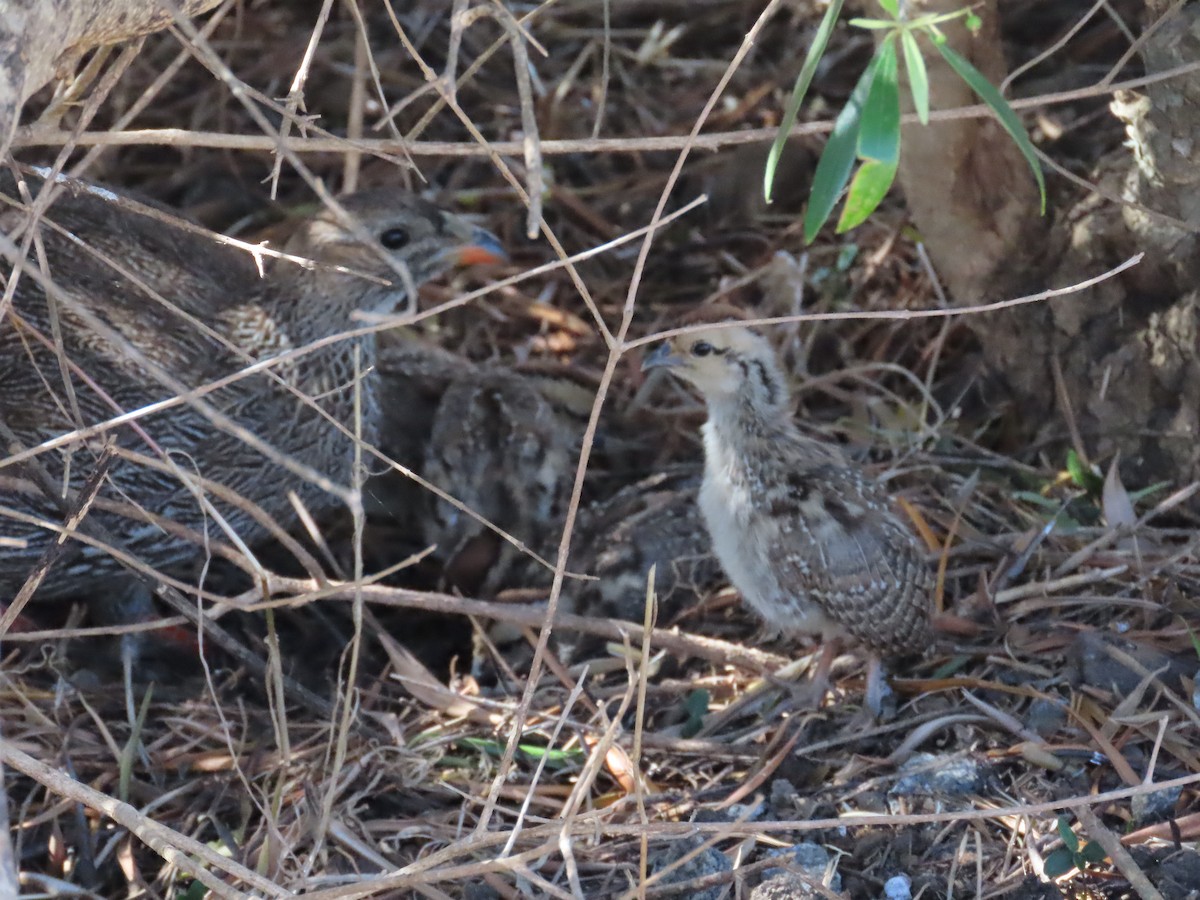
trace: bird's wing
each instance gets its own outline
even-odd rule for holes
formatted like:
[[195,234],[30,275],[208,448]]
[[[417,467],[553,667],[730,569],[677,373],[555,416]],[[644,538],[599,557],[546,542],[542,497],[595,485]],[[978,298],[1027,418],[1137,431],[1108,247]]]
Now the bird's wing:
[[[147,376],[130,347],[175,376],[187,373],[201,380],[223,356],[222,341],[205,333],[193,320],[213,321],[221,309],[244,301],[258,281],[249,257],[203,234],[173,227],[148,215],[113,207],[116,201],[71,183],[47,211],[38,228],[47,266],[43,273],[31,248],[12,303],[13,315],[0,322],[0,371],[6,391],[5,408],[15,417],[27,403],[31,412],[47,407],[47,385],[62,389],[61,364],[47,342],[57,329],[68,361],[86,371],[78,377],[112,385],[135,375],[143,383]],[[10,235],[25,230],[27,211],[9,201],[16,196],[12,178],[0,177],[0,229]],[[149,384],[135,406],[174,392]],[[58,319],[56,327],[42,282],[50,281]],[[116,341],[104,337],[104,330],[117,336]],[[88,323],[94,319],[103,324],[99,329]]]
[[[221,241],[220,237],[179,219],[178,214],[151,202],[120,199],[99,188],[70,181],[60,186],[62,191],[42,217],[40,231],[50,265],[50,276],[60,281],[75,281],[97,288],[91,294],[102,298],[104,307],[118,314],[136,315],[179,327],[180,317],[159,315],[164,305],[153,299],[154,293],[190,315],[211,319],[222,309],[242,303],[259,278],[251,255]],[[11,175],[0,176],[0,193],[6,195],[0,206],[0,221],[8,233],[28,217],[17,196]],[[69,267],[65,278],[58,271]],[[35,178],[31,187],[39,189]]]
[[825,613],[853,637],[878,650],[911,649],[928,623],[930,573],[910,531],[896,518],[883,491],[854,468],[837,465],[789,472],[777,486],[783,491],[770,510],[778,523],[779,545],[779,582],[787,587],[793,585],[820,604]]

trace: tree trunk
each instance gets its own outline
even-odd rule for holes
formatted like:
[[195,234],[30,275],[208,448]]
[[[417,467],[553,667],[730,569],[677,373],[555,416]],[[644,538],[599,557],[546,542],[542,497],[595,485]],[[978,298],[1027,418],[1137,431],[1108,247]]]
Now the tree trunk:
[[[1120,452],[1128,476],[1142,483],[1152,479],[1189,479],[1200,476],[1200,359],[1195,286],[1200,272],[1195,233],[1199,220],[1200,74],[1192,73],[1153,84],[1144,95],[1122,94],[1113,99],[1112,112],[1126,124],[1129,141],[1104,162],[1092,180],[1124,205],[1092,195],[1054,219],[1037,217],[1036,194],[1024,160],[993,121],[974,120],[905,129],[900,177],[914,220],[955,303],[969,304],[1077,282],[1096,275],[1142,250],[1147,254],[1140,266],[1086,291],[1043,303],[970,319],[990,367],[1006,381],[1030,430],[1042,438],[1063,438],[1076,426],[1086,454],[1094,458]],[[1200,7],[1190,3],[1161,22],[1140,48],[1148,75],[1200,59]],[[1004,75],[994,1],[980,10],[985,30],[973,38],[963,29],[945,29],[952,45],[997,85]],[[933,109],[978,101],[931,49],[926,52]],[[911,15],[960,7],[950,0],[909,3]],[[1166,0],[1146,0],[1149,25],[1153,23]]]
[[[898,179],[906,195],[907,203],[946,288],[959,303],[968,304],[999,298],[1024,283],[1027,265],[1040,243],[1047,224],[1040,215],[1036,185],[1021,153],[995,120],[989,117],[904,126]],[[996,85],[1007,72],[1001,49],[996,0],[989,0],[975,7],[984,24],[978,33],[972,36],[959,19],[941,28],[954,48]],[[979,103],[972,90],[922,37],[923,52],[928,74],[931,109],[947,109]],[[952,12],[962,8],[961,0],[910,0],[909,18],[932,13]],[[900,88],[906,113],[913,111],[907,81]]]
[[[1197,345],[1197,278],[1200,274],[1196,230],[1200,223],[1200,170],[1197,166],[1197,142],[1200,138],[1200,75],[1194,72],[1150,85],[1145,95],[1122,93],[1113,100],[1112,112],[1125,123],[1130,147],[1118,150],[1108,184],[1127,204],[1095,206],[1094,214],[1081,219],[1069,235],[1071,249],[1050,277],[1064,282],[1095,273],[1097,262],[1110,264],[1144,250],[1145,261],[1119,281],[1109,282],[1071,304],[1054,303],[1052,324],[1061,335],[1063,380],[1077,410],[1081,432],[1090,437],[1088,450],[1103,454],[1119,450],[1141,479],[1194,479],[1200,472],[1200,358]],[[1200,8],[1190,3],[1163,21],[1140,49],[1148,76],[1200,59]],[[1156,8],[1166,4],[1148,0],[1148,26]]]

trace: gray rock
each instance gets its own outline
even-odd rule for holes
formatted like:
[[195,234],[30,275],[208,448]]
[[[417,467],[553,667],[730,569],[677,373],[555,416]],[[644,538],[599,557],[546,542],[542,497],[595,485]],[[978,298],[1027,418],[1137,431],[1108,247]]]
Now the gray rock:
[[[769,851],[768,856],[779,858],[781,862],[786,862],[791,868],[800,870],[807,878],[815,882],[823,882],[831,859],[829,852],[822,845],[811,842],[803,842],[788,848],[782,848]],[[786,869],[768,868],[763,871],[764,879],[774,879],[782,874],[789,874]],[[839,892],[842,886],[840,874],[835,872],[828,885],[834,892]]]
[[780,873],[764,881],[750,893],[750,900],[809,900],[820,896],[818,892],[795,874],[786,872]]
[[[695,879],[733,871],[732,863],[724,854],[713,847],[709,847],[671,871],[658,883],[664,885],[677,884]],[[671,842],[651,860],[651,873],[661,872],[705,843],[704,839],[695,835]],[[727,882],[712,887],[688,893],[689,900],[720,900],[728,886]]]
[[937,756],[933,754],[924,753],[915,755],[900,767],[901,776],[888,792],[894,796],[908,796],[935,795],[943,797],[959,797],[977,793],[983,785],[985,773],[978,762],[971,757],[964,755]]

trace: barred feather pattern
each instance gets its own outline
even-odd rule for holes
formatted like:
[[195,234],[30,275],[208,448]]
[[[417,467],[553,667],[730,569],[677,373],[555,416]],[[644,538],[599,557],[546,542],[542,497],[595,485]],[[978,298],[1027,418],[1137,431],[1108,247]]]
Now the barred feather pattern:
[[[371,444],[378,438],[379,399],[369,374],[374,361],[374,340],[340,336],[356,328],[355,311],[390,312],[406,298],[405,283],[420,284],[446,267],[470,230],[466,224],[401,190],[379,189],[339,198],[346,215],[327,210],[300,222],[284,251],[309,263],[269,258],[261,272],[249,254],[208,233],[167,221],[154,207],[117,201],[108,193],[69,182],[38,226],[48,267],[41,279],[33,252],[25,259],[10,309],[0,315],[0,444],[10,455],[33,449],[33,459],[17,463],[0,452],[0,601],[13,596],[63,527],[62,506],[46,497],[30,464],[40,467],[67,503],[82,488],[107,443],[117,452],[88,518],[114,536],[125,553],[155,568],[171,567],[198,554],[208,539],[228,540],[227,530],[248,544],[265,536],[272,521],[286,528],[295,521],[289,490],[316,515],[340,504],[339,491],[352,483],[356,402],[361,404],[361,438]],[[73,595],[123,569],[109,550],[80,537],[40,587],[38,597]],[[0,184],[0,228],[16,242],[30,225],[10,178]],[[292,350],[300,354],[249,375],[238,374]],[[115,418],[158,405],[163,408],[114,423]],[[181,390],[203,394],[174,403]],[[378,243],[385,234],[395,246],[390,250]]]
[[896,518],[885,490],[847,460],[830,459],[827,449],[782,427],[770,442],[746,442],[740,432],[727,427],[726,413],[718,408],[705,428],[705,445],[709,461],[699,501],[718,557],[734,585],[765,620],[782,631],[819,634],[824,637],[847,636],[877,652],[893,653],[917,651],[926,635],[932,576],[910,531]]
[[[562,522],[571,486],[571,463],[577,451],[578,428],[524,376],[496,369],[483,369],[476,377],[455,380],[444,393],[436,413],[424,463],[425,477],[484,519],[540,554]],[[518,548],[454,505],[438,499],[423,520],[424,535],[446,561],[449,580],[458,589],[488,597],[505,585],[523,556]]]
[[805,435],[792,420],[787,385],[769,343],[754,330],[739,325],[692,332],[672,339],[660,363],[697,386],[705,398],[710,416],[703,429],[706,468],[698,500],[718,559],[734,586],[768,623],[783,632],[812,634],[827,638],[847,638],[880,655],[921,651],[928,635],[933,579],[918,541],[895,513],[889,493],[835,445]]

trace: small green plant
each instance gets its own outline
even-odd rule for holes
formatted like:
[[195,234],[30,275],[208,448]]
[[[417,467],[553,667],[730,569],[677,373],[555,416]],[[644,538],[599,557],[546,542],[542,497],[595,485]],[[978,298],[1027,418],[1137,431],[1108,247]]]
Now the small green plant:
[[1048,878],[1056,878],[1067,873],[1074,867],[1082,871],[1090,866],[1098,864],[1106,858],[1106,854],[1099,844],[1092,842],[1082,845],[1072,829],[1066,816],[1060,816],[1057,821],[1057,826],[1063,845],[1050,853],[1045,859],[1043,871]]
[[1073,448],[1067,451],[1066,468],[1072,482],[1075,486],[1084,490],[1090,498],[1094,500],[1100,498],[1104,487],[1104,478],[1093,468],[1088,466]]
[[689,738],[698,733],[703,726],[705,717],[709,711],[710,695],[708,689],[700,688],[690,692],[684,702],[684,709],[687,715],[687,719],[682,728],[681,732],[683,737]]
[[[830,216],[848,181],[850,185],[836,231],[841,233],[859,225],[875,210],[893,183],[898,168],[901,141],[899,75],[901,46],[914,107],[923,126],[929,123],[929,91],[927,74],[917,37],[923,35],[954,70],[992,110],[1029,164],[1039,187],[1042,213],[1046,203],[1044,178],[1033,147],[1016,114],[995,87],[966,59],[951,48],[939,26],[962,17],[973,32],[982,24],[969,8],[950,13],[930,14],[908,20],[901,9],[901,0],[877,0],[889,19],[851,19],[851,26],[887,32],[837,119],[816,169],[804,223],[804,239],[810,244]],[[831,0],[798,76],[764,171],[764,195],[769,203],[779,160],[819,61],[825,51],[844,0]],[[850,178],[856,162],[860,163],[851,183]]]
[[[581,764],[587,758],[583,748],[563,750],[544,747],[533,743],[520,743],[518,747],[518,757],[535,763],[545,757],[547,767],[553,770]],[[505,748],[504,742],[495,740],[470,737],[460,738],[459,743],[495,758],[501,758]]]
[[208,887],[198,880],[193,880],[186,889],[177,894],[177,900],[201,900],[208,895]]

